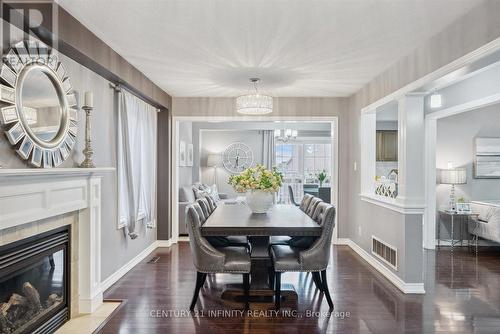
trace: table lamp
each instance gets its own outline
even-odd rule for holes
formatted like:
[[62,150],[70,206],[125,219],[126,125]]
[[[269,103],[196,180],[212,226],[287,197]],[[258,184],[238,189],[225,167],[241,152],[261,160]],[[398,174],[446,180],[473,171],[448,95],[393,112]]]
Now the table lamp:
[[460,184],[466,184],[467,180],[466,169],[444,169],[440,171],[440,184],[450,184],[451,186],[449,204],[449,211],[456,212],[455,185]]

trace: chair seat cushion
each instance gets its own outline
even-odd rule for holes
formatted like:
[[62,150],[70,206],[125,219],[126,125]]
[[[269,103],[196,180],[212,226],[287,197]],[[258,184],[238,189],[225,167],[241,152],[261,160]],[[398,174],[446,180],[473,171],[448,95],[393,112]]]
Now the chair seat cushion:
[[273,245],[288,245],[291,239],[291,237],[285,236],[271,236],[270,239],[270,244]]
[[205,238],[210,244],[211,245],[216,248],[223,247],[228,247],[230,244],[230,242],[228,238],[227,237],[217,236],[209,236]]
[[241,273],[249,273],[250,271],[251,264],[250,260],[250,256],[247,251],[245,247],[225,247],[223,248],[218,248],[217,250],[225,254],[224,272]]
[[295,247],[303,249],[310,248],[314,242],[317,238],[318,237],[308,236],[300,236],[296,237],[291,237],[288,244],[292,247]]
[[229,243],[232,245],[239,244],[244,245],[248,244],[248,240],[246,236],[229,236],[225,238],[229,241]]
[[299,262],[300,254],[301,249],[300,249],[286,245],[271,245],[271,255],[274,266],[274,270],[278,272],[293,271],[297,271],[301,270],[301,266]]

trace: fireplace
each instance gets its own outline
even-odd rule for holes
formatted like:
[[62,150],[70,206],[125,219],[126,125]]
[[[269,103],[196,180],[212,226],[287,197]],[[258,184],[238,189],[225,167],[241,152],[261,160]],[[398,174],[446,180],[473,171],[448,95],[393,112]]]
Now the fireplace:
[[70,313],[70,246],[70,226],[65,226],[60,228],[18,241],[0,247],[0,333],[12,334],[17,333],[52,333],[70,318]]

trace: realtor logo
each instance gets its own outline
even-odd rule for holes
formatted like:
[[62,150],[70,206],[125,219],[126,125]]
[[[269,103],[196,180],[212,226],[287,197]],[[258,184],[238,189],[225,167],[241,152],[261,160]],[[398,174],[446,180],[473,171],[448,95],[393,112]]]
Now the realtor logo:
[[56,48],[57,38],[51,38],[51,36],[57,35],[57,30],[58,26],[57,21],[58,16],[57,14],[58,6],[53,1],[43,0],[0,0],[0,15],[4,21],[0,25],[2,40],[2,53],[11,48],[17,43],[21,41],[27,41],[37,39],[42,39],[43,43],[52,48]]

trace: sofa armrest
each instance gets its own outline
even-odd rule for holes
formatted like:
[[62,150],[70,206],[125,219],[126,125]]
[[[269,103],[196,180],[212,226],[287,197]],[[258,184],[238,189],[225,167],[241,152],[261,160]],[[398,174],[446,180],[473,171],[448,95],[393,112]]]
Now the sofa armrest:
[[224,193],[220,193],[218,194],[220,199],[228,199],[228,194]]

